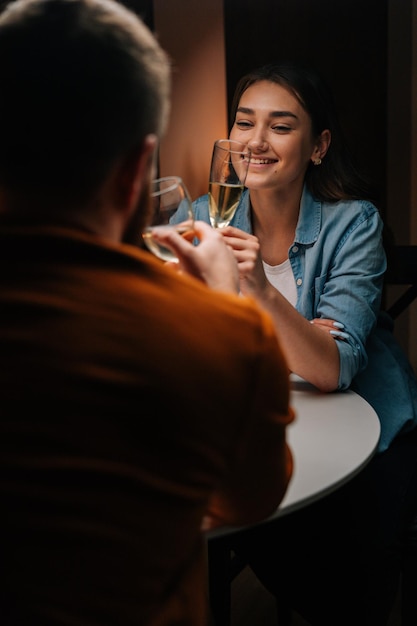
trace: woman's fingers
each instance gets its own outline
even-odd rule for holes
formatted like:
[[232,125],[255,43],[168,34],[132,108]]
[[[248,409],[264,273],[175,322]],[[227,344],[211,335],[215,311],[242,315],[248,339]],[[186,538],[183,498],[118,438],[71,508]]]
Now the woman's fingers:
[[319,318],[315,318],[310,321],[310,323],[322,329],[332,335],[335,339],[346,340],[350,337],[344,330],[345,327],[343,323],[331,319]]

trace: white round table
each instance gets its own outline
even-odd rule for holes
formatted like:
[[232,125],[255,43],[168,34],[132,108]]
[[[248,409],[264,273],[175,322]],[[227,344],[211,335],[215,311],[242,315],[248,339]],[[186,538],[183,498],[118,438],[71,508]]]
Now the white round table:
[[294,423],[288,427],[288,441],[294,456],[294,472],[285,496],[273,517],[285,514],[300,508],[324,496],[336,489],[356,475],[367,463],[376,451],[380,434],[380,423],[375,410],[360,396],[351,390],[328,393],[322,393],[309,384],[292,376],[291,402],[295,409],[297,417]]
[[[296,413],[296,419],[288,428],[288,442],[292,450],[294,462],[294,471],[285,495],[275,513],[264,521],[289,513],[321,498],[344,484],[359,472],[373,456],[378,444],[380,433],[380,423],[375,411],[361,396],[350,390],[324,393],[295,375],[291,375],[291,403]],[[236,527],[225,526],[210,530],[207,534],[209,538],[216,537],[236,531]]]
[[[288,442],[293,453],[294,463],[294,470],[286,493],[275,513],[259,524],[302,508],[332,492],[355,476],[368,462],[376,451],[380,435],[380,422],[374,410],[366,401],[353,391],[341,391],[330,393],[324,393],[292,374],[291,403],[296,413],[296,419],[288,428]],[[227,526],[213,529],[206,533],[208,544],[208,567],[210,604],[217,626],[230,626],[230,585],[235,575],[240,571],[242,564],[233,560],[229,539],[232,533],[239,532],[239,528]]]

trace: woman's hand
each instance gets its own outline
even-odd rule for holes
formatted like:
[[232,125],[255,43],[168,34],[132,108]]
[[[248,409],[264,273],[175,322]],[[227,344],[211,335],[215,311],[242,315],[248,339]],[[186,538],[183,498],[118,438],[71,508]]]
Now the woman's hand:
[[240,289],[243,295],[251,295],[260,297],[263,292],[268,288],[269,284],[264,271],[260,251],[260,244],[258,238],[235,227],[228,226],[220,230],[226,243],[233,251],[238,265],[240,281]]
[[181,237],[174,229],[158,230],[158,239],[165,245],[173,250],[179,259],[179,263],[170,263],[169,265],[178,271],[187,273],[199,279],[214,289],[228,292],[239,293],[239,279],[238,266],[232,250],[226,243],[220,232],[202,221],[196,221],[194,225],[195,236],[201,241],[196,247],[190,242]]
[[322,329],[332,335],[336,339],[345,341],[348,337],[348,334],[344,330],[345,326],[341,323],[334,320],[321,318],[315,318],[309,322]]

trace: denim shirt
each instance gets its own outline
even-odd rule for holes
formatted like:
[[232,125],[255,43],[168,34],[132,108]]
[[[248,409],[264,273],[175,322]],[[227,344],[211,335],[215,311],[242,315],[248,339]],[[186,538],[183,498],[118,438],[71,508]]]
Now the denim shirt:
[[[296,310],[307,319],[328,318],[343,323],[348,337],[346,341],[336,340],[340,358],[339,390],[352,388],[373,406],[381,422],[381,434],[378,451],[384,451],[396,435],[417,425],[417,380],[411,367],[392,333],[392,320],[380,308],[386,261],[382,238],[383,222],[376,207],[370,201],[348,200],[331,203],[318,201],[304,187],[294,241],[288,251],[297,289]],[[252,234],[249,192],[245,190],[230,225]],[[210,223],[207,193],[193,202],[196,219]]]

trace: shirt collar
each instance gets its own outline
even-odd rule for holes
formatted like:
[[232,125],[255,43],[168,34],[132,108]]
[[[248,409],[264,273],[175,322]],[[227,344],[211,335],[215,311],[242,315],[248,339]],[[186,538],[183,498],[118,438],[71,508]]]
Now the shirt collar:
[[321,229],[322,213],[322,202],[314,198],[305,185],[304,186],[300,206],[300,211],[295,234],[295,242],[306,245],[311,244],[317,241]]
[[[300,206],[300,211],[295,234],[295,242],[305,245],[313,244],[318,238],[321,229],[322,211],[322,203],[314,198],[305,185],[304,186]],[[230,224],[251,234],[253,234],[250,211],[250,201],[249,192],[246,188],[239,203],[239,208]]]

